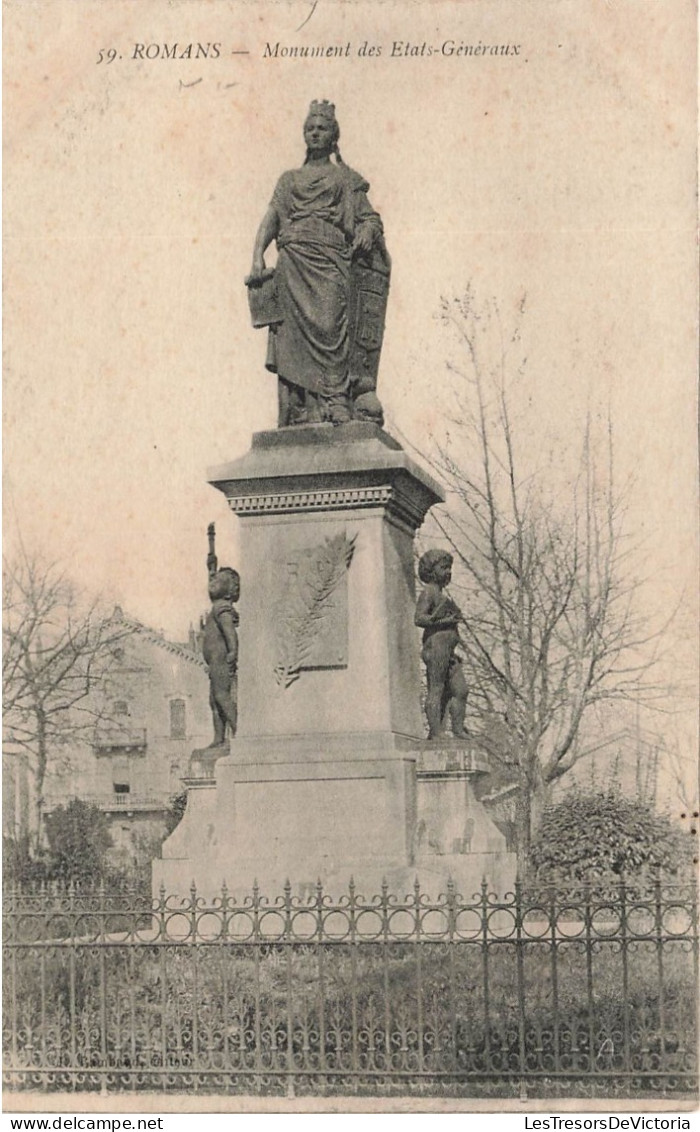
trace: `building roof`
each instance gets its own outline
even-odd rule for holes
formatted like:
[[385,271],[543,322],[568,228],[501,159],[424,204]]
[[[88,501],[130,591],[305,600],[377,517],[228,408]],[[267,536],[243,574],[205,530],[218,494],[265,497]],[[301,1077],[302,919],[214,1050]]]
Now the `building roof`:
[[199,650],[189,644],[171,641],[160,632],[147,626],[136,619],[125,616],[121,607],[116,605],[110,620],[120,624],[131,630],[133,634],[198,667],[206,669],[206,664]]

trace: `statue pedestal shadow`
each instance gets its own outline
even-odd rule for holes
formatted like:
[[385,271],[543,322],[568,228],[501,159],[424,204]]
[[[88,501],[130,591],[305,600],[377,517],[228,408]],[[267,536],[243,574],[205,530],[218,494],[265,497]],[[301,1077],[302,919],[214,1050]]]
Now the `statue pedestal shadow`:
[[[340,895],[352,875],[366,891],[386,879],[408,893],[418,870],[432,878],[425,890],[445,889],[447,856],[465,864],[476,851],[466,834],[442,834],[438,853],[428,844],[438,836],[437,814],[446,802],[445,783],[420,779],[426,749],[420,705],[419,639],[413,620],[415,604],[414,536],[430,506],[444,499],[440,487],[385,433],[374,424],[355,422],[340,426],[304,426],[255,435],[251,451],[241,459],[211,472],[209,481],[225,494],[241,525],[238,730],[229,752],[213,761],[209,773],[193,761],[187,810],[182,821],[163,847],[163,859],[154,863],[154,885],[185,895],[194,881],[203,896],[214,896],[224,881],[232,895],[245,895],[257,879],[262,891],[276,895],[288,878],[298,895],[320,880]],[[479,808],[464,777],[450,806]]]

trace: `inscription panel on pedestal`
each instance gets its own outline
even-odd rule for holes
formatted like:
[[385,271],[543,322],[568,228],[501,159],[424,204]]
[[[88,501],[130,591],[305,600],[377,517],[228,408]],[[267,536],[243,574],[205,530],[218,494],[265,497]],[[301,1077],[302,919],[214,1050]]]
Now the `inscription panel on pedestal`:
[[275,680],[282,688],[287,687],[295,681],[304,669],[341,668],[348,666],[348,583],[347,574],[353,555],[356,537],[342,533],[326,539],[318,545],[288,551],[277,563],[276,575],[280,580],[281,593],[273,608],[276,644]]

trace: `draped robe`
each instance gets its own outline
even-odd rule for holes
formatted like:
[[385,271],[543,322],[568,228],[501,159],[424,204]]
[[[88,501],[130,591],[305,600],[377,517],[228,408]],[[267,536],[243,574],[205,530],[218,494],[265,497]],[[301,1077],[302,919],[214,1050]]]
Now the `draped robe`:
[[266,367],[289,382],[316,394],[331,396],[347,391],[349,352],[349,297],[352,242],[360,226],[369,225],[376,236],[382,236],[381,218],[372,208],[366,195],[369,187],[362,177],[346,165],[330,163],[310,164],[283,174],[278,181],[271,203],[278,219],[277,240],[278,255],[275,277],[283,321],[270,329]]

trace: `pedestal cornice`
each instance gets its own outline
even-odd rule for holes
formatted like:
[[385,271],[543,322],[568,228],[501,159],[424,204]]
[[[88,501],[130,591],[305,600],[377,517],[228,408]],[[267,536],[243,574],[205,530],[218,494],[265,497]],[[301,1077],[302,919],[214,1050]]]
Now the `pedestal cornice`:
[[250,452],[240,459],[209,470],[208,481],[224,493],[233,512],[242,516],[255,516],[310,512],[382,508],[415,530],[422,522],[428,509],[445,498],[441,487],[397,445],[396,441],[376,426],[357,421],[343,426],[316,425],[255,434]]

